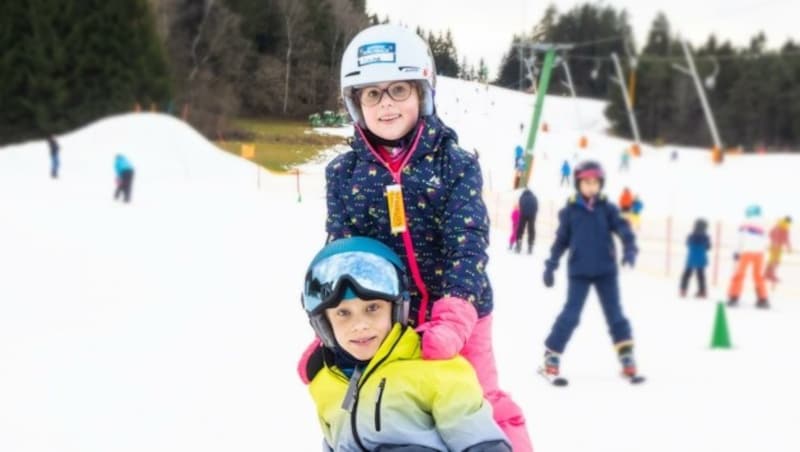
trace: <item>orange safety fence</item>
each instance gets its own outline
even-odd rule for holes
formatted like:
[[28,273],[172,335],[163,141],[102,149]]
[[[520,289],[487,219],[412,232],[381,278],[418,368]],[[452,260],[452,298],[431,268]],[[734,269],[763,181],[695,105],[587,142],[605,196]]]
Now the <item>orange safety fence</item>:
[[[636,233],[639,252],[635,269],[654,275],[674,280],[677,294],[678,281],[684,269],[688,251],[686,245],[687,236],[691,233],[695,220],[665,216],[642,215]],[[712,247],[708,254],[708,266],[705,274],[709,287],[725,294],[736,263],[733,258],[738,243],[737,222],[706,218],[709,224],[707,232],[712,242]],[[777,298],[800,298],[800,254],[797,250],[792,253],[784,253],[777,271],[780,282],[774,287],[770,284],[770,290],[775,289]],[[536,247],[540,256],[550,250],[558,224],[557,215],[564,202],[540,201],[536,224]],[[500,230],[510,233],[511,225],[510,215],[517,196],[512,193],[487,193],[483,195],[489,211],[492,230]],[[800,243],[800,228],[794,226],[791,236],[799,238],[795,241]],[[753,287],[746,286],[744,293],[755,296]]]

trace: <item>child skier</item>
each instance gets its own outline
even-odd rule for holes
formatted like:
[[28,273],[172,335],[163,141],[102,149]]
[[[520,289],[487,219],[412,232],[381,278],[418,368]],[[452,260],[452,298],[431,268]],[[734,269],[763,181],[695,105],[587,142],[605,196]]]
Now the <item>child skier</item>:
[[519,202],[515,203],[515,204],[511,214],[511,233],[509,239],[509,243],[508,247],[510,251],[513,248],[517,241],[517,231],[520,219],[520,209]]
[[535,239],[535,225],[538,208],[538,201],[536,197],[529,188],[525,188],[522,192],[519,199],[520,217],[516,231],[515,249],[516,253],[521,253],[522,239],[526,231],[528,235],[527,240],[527,253],[531,255]]
[[590,287],[595,286],[622,367],[623,375],[636,384],[644,379],[638,375],[633,354],[633,342],[630,324],[623,314],[619,297],[616,254],[612,233],[616,233],[623,242],[623,255],[622,264],[633,267],[637,251],[634,236],[627,221],[622,218],[617,208],[600,193],[605,181],[605,175],[599,162],[587,161],[578,165],[574,172],[576,193],[559,213],[559,223],[549,259],[545,262],[544,283],[546,287],[554,286],[554,274],[562,254],[569,249],[567,301],[545,342],[544,365],[539,372],[555,385],[564,385],[568,382],[560,376],[560,358],[579,320]]
[[134,176],[134,169],[130,161],[123,154],[117,154],[114,163],[116,178],[116,189],[114,195],[114,199],[117,200],[121,195],[123,198],[125,203],[129,203],[132,193],[132,187]]
[[767,266],[765,273],[765,278],[774,284],[779,282],[776,273],[777,268],[781,261],[783,251],[785,247],[787,252],[791,253],[791,245],[789,231],[792,222],[791,217],[787,216],[779,221],[770,232],[769,238],[770,238],[769,254]]
[[631,211],[633,204],[634,199],[633,194],[629,188],[625,187],[619,199],[619,208],[623,214],[627,214]]
[[570,180],[571,168],[568,161],[564,160],[561,167],[561,176],[560,187],[565,185],[569,186]]
[[51,163],[51,178],[57,180],[60,166],[60,147],[58,143],[53,135],[48,135],[46,139],[48,143],[50,157]]
[[638,231],[639,229],[641,218],[641,213],[643,210],[643,203],[638,195],[634,195],[633,201],[631,205],[630,214],[629,218],[633,228],[633,230]]
[[739,226],[739,242],[737,251],[734,255],[734,259],[738,262],[728,290],[729,301],[727,305],[733,307],[738,306],[739,297],[741,293],[745,275],[749,267],[752,266],[757,298],[756,306],[764,309],[769,308],[769,304],[766,285],[763,276],[764,252],[766,245],[766,232],[761,220],[762,214],[760,205],[752,205],[746,208],[745,221]]
[[510,452],[511,448],[502,432],[493,420],[490,406],[484,399],[475,373],[468,361],[459,356],[447,360],[425,361],[420,357],[420,337],[408,324],[408,291],[405,267],[397,254],[379,241],[363,237],[354,237],[335,241],[324,247],[313,259],[306,273],[302,301],[312,327],[323,344],[306,363],[310,393],[315,403],[327,450],[463,450],[479,452]]
[[522,411],[499,386],[492,344],[492,291],[486,272],[489,222],[482,196],[481,170],[475,157],[459,147],[456,133],[440,121],[434,110],[435,67],[431,52],[424,40],[410,30],[395,25],[378,25],[366,29],[355,36],[344,52],[341,65],[342,96],[355,128],[352,150],[335,158],[326,168],[327,208],[326,229],[330,240],[359,235],[374,238],[387,245],[404,258],[412,277],[410,285],[410,323],[422,332],[421,351],[423,359],[451,359],[459,353],[474,366],[487,400],[492,404],[494,418],[510,440],[515,452],[532,451]]
[[695,296],[698,298],[706,298],[705,273],[704,273],[708,263],[707,253],[711,247],[710,239],[707,233],[707,222],[703,219],[698,219],[695,223],[692,233],[687,237],[686,244],[688,251],[686,266],[680,281],[680,297],[685,297],[687,292],[689,281],[693,272],[696,272],[698,283],[698,290]]

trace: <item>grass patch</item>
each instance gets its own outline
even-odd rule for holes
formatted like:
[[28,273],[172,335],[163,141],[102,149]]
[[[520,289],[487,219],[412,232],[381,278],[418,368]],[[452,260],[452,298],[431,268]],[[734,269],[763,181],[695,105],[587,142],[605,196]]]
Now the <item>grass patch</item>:
[[[314,133],[308,124],[303,121],[267,118],[256,119],[236,119],[231,122],[231,130],[253,138],[244,142],[255,144],[255,155],[254,162],[272,171],[284,172],[296,166],[312,160],[322,151],[345,142],[344,138],[318,134]],[[240,155],[242,141],[235,141],[216,142],[220,148],[236,155]]]

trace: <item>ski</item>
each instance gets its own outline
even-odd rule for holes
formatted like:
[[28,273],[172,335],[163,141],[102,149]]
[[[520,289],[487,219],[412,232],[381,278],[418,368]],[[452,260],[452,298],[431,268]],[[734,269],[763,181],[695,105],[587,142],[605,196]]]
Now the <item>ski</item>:
[[540,375],[549,383],[554,386],[562,387],[568,385],[568,380],[562,376],[549,374],[546,372],[544,368],[539,368],[537,372]]
[[646,379],[644,376],[640,375],[631,375],[631,376],[623,374],[623,378],[627,379],[631,384],[638,384],[643,383]]

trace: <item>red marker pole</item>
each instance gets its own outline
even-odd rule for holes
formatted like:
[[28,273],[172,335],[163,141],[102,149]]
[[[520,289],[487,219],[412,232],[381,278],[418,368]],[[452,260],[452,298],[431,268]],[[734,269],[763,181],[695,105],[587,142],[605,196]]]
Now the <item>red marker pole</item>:
[[670,275],[671,253],[672,218],[670,215],[667,219],[667,240],[666,263],[666,276],[669,277]]
[[721,223],[722,222],[718,221],[716,227],[715,241],[714,245],[715,253],[714,260],[713,279],[712,283],[715,288],[718,284],[719,268],[719,259],[721,244]]
[[301,192],[300,187],[300,173],[299,169],[296,169],[296,186],[298,198],[298,202],[299,204],[302,200]]

